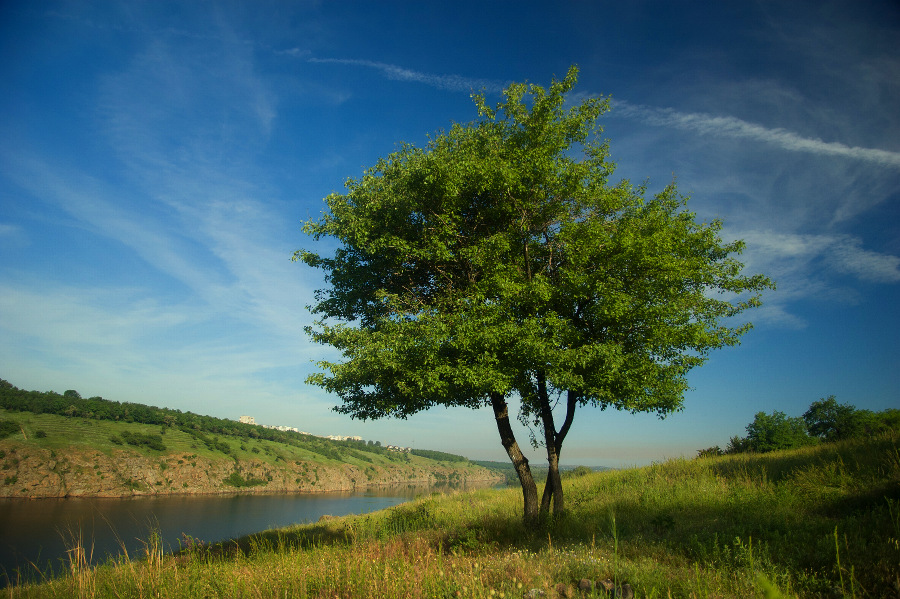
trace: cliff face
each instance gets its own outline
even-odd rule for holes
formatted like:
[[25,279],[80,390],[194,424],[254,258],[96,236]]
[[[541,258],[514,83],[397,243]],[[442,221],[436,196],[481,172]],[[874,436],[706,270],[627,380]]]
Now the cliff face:
[[436,462],[427,468],[413,464],[355,466],[350,464],[334,465],[303,461],[270,463],[259,460],[210,459],[192,454],[170,454],[150,457],[129,449],[118,449],[109,454],[91,449],[77,448],[55,451],[14,443],[0,443],[0,497],[36,498],[41,497],[120,497],[136,495],[175,494],[208,494],[242,492],[260,493],[273,492],[325,492],[405,483],[428,484],[448,481],[458,483],[499,480],[503,477],[478,466],[447,466]]

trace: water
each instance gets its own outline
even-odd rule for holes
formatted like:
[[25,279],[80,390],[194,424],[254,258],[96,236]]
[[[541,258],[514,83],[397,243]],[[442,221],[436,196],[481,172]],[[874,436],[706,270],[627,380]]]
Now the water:
[[25,500],[0,499],[0,587],[17,578],[17,571],[32,579],[37,568],[59,572],[66,563],[67,551],[79,538],[94,563],[102,563],[110,557],[121,554],[124,546],[130,556],[141,556],[152,530],[159,531],[165,551],[177,550],[186,535],[204,542],[220,541],[291,524],[314,522],[324,515],[340,516],[381,510],[441,489],[437,487],[401,486],[354,492],[337,492],[317,494],[284,494],[140,497],[123,499],[85,498]]

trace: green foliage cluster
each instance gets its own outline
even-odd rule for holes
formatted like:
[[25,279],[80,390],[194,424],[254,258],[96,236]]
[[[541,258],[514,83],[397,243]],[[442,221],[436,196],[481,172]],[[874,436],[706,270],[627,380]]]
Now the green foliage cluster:
[[798,417],[787,417],[783,412],[775,411],[770,415],[759,411],[755,416],[754,421],[747,426],[747,438],[751,450],[759,452],[765,452],[783,449],[791,449],[814,443],[815,439],[808,435],[805,421]]
[[241,476],[243,475],[236,471],[231,473],[231,475],[223,480],[224,483],[230,486],[241,488],[257,486],[263,486],[268,484],[267,480],[261,479]]
[[412,449],[410,453],[417,456],[422,457],[436,461],[451,462],[470,462],[467,458],[459,455],[447,453],[439,451],[430,450]]
[[891,431],[900,431],[900,409],[887,409],[880,412],[875,412],[864,409],[858,409],[848,404],[838,404],[835,398],[832,394],[827,398],[821,399],[813,403],[803,416],[810,435],[827,442],[847,439],[868,437]]
[[569,470],[563,472],[563,478],[576,478],[588,475],[593,473],[592,469],[586,466],[581,465]]
[[0,419],[0,439],[3,439],[13,434],[17,433],[20,429],[18,424],[15,420],[7,419]]
[[163,443],[161,435],[155,434],[140,433],[128,431],[123,431],[120,435],[121,439],[126,443],[138,447],[146,447],[158,451],[165,451],[166,447]]
[[790,417],[780,411],[774,411],[770,414],[758,411],[753,421],[746,428],[746,437],[733,436],[724,450],[717,446],[698,450],[698,457],[704,457],[751,452],[765,453],[778,450],[793,449],[822,442],[827,443],[851,439],[866,439],[885,433],[900,433],[900,409],[888,409],[878,412],[857,408],[849,404],[838,404],[834,395],[814,401],[801,417]]

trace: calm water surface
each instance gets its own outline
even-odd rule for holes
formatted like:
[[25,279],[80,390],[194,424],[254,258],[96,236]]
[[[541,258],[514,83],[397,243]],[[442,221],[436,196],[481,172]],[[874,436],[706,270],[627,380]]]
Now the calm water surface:
[[65,562],[67,550],[79,536],[89,553],[93,547],[93,562],[100,563],[121,553],[123,545],[131,555],[140,555],[151,530],[158,530],[166,550],[177,550],[185,535],[206,542],[225,540],[271,528],[316,521],[324,514],[336,516],[365,513],[391,507],[421,495],[450,489],[446,487],[402,486],[355,492],[339,492],[316,494],[288,494],[143,497],[120,499],[85,498],[25,500],[0,499],[0,586],[17,579],[16,572],[34,572],[37,565],[44,571],[50,566],[57,572]]

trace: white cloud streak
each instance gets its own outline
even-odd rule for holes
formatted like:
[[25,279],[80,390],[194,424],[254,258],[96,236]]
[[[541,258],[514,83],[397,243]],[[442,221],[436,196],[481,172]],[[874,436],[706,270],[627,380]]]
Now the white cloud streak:
[[614,104],[615,114],[636,119],[655,126],[670,127],[692,131],[705,135],[751,140],[771,144],[788,151],[811,153],[819,155],[841,157],[864,161],[888,167],[900,168],[900,153],[878,149],[850,146],[837,142],[827,142],[820,139],[808,138],[781,128],[769,128],[729,116],[718,116],[702,113],[683,113],[670,108],[661,108],[632,104],[618,99]]
[[[616,115],[637,119],[654,126],[671,127],[692,131],[705,135],[751,140],[774,145],[788,151],[809,153],[818,155],[843,157],[900,169],[900,153],[880,149],[851,146],[838,142],[828,142],[821,139],[804,137],[794,132],[781,128],[770,128],[729,116],[719,116],[703,113],[683,113],[670,108],[653,107],[616,100],[614,106]],[[306,61],[311,63],[356,66],[378,70],[389,79],[415,82],[450,91],[484,91],[498,94],[509,84],[493,80],[469,78],[458,75],[435,75],[412,70],[397,65],[362,59],[350,59],[306,57]],[[284,54],[301,57],[306,55],[296,48]]]
[[770,263],[782,262],[811,268],[812,261],[821,261],[828,264],[837,272],[852,276],[864,282],[877,283],[900,283],[900,257],[867,250],[861,247],[862,243],[858,238],[847,234],[819,235],[780,233],[765,231],[753,231],[741,235],[753,252],[763,254]]
[[863,301],[864,295],[859,288],[859,284],[894,284],[900,282],[900,257],[864,249],[859,238],[846,234],[804,234],[763,230],[747,230],[742,232],[730,231],[729,237],[744,239],[747,245],[742,260],[745,265],[745,272],[764,272],[777,282],[777,290],[765,294],[763,307],[754,313],[754,320],[791,328],[803,328],[808,323],[790,309],[791,302],[813,300],[852,305]]
[[412,70],[395,65],[374,61],[357,59],[320,58],[310,57],[305,60],[310,63],[327,64],[334,64],[365,67],[378,70],[389,79],[394,80],[416,82],[440,89],[457,92],[485,91],[495,93],[502,91],[507,84],[487,79],[469,78],[458,75],[433,75]]

